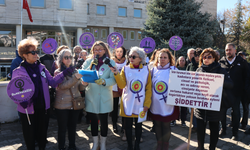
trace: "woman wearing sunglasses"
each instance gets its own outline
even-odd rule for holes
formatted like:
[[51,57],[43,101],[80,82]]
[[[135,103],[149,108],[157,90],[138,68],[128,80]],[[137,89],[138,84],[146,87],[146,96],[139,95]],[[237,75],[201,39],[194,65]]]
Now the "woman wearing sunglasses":
[[[113,111],[111,112],[113,127],[113,132],[118,133],[117,123],[118,117],[118,109],[119,99],[122,94],[122,89],[120,89],[117,85],[117,84],[113,86]],[[113,55],[115,57],[111,58],[115,61],[116,65],[117,68],[119,72],[122,70],[123,66],[127,65],[126,64],[126,57],[125,59],[126,54],[126,50],[122,45],[122,47],[115,49]]]
[[129,59],[130,63],[128,66],[124,66],[120,74],[117,69],[110,68],[114,74],[118,86],[122,89],[124,88],[120,108],[120,114],[124,119],[124,125],[127,141],[128,146],[127,150],[133,150],[133,146],[132,129],[133,121],[135,121],[135,135],[136,139],[135,141],[134,150],[140,150],[140,145],[139,147],[142,131],[142,123],[137,123],[138,119],[139,109],[142,108],[145,113],[150,108],[152,91],[151,86],[151,75],[149,70],[147,66],[143,66],[145,63],[145,53],[143,49],[138,47],[131,47],[129,54]]
[[[76,126],[79,114],[81,110],[74,110],[73,107],[72,98],[72,94],[74,98],[81,97],[81,93],[80,92],[84,91],[85,87],[81,82],[80,77],[81,79],[82,75],[77,73],[77,70],[74,70],[74,72],[70,74],[69,74],[65,77],[63,82],[58,85],[56,89],[56,97],[54,106],[56,110],[58,126],[58,146],[59,150],[63,150],[66,148],[65,143],[66,130],[67,132],[68,130],[68,137],[69,143],[68,150],[76,150],[75,142]],[[73,59],[72,55],[71,50],[67,49],[63,49],[65,50],[60,51],[58,55],[57,63],[59,68],[56,70],[54,74],[56,75],[62,72],[68,68],[72,66],[72,59]]]
[[[194,114],[197,119],[197,132],[198,146],[197,150],[204,150],[204,143],[206,127],[207,122],[209,122],[210,136],[210,144],[209,149],[211,150],[215,150],[218,141],[219,133],[219,122],[222,118],[223,117],[223,113],[222,113],[225,108],[224,105],[226,102],[224,98],[224,94],[223,93],[222,99],[222,101],[220,111],[215,111],[199,109],[195,109]],[[206,48],[208,49],[204,49],[199,58],[199,67],[196,72],[216,73],[220,74],[224,74],[224,79],[223,92],[224,93],[226,89],[229,89],[233,87],[233,81],[231,80],[229,75],[225,69],[221,68],[221,67],[218,62],[218,57],[214,50],[210,48]]]
[[175,63],[174,57],[169,50],[164,48],[165,49],[160,50],[159,53],[155,59],[154,67],[151,71],[152,77],[152,103],[150,109],[149,116],[154,120],[155,130],[157,142],[157,146],[156,150],[167,150],[169,146],[169,142],[171,134],[171,129],[170,124],[172,120],[175,120],[179,118],[179,107],[174,106],[166,104],[167,100],[168,86],[170,70],[178,70],[175,66],[174,67]]
[[[39,58],[37,48],[39,42],[32,37],[28,37],[28,38],[21,41],[18,46],[18,52],[20,56],[21,56],[23,60],[21,64],[18,68],[13,71],[12,80],[16,77],[22,77],[31,79],[35,87],[34,95],[32,96],[30,100],[18,103],[17,109],[20,113],[20,116],[22,125],[22,129],[25,142],[28,150],[35,150],[35,140],[38,142],[39,150],[45,149],[46,143],[47,131],[49,119],[49,111],[46,111],[50,108],[50,104],[49,85],[55,87],[63,81],[64,77],[75,70],[71,67],[66,69],[53,78],[50,73],[38,60]],[[31,124],[29,125],[27,118],[25,109],[27,109],[29,116]]]
[[[85,92],[86,112],[88,112],[89,118],[91,118],[91,132],[93,139],[93,145],[92,150],[94,150],[98,149],[98,140],[99,142],[98,133],[98,120],[100,120],[101,125],[101,129],[100,144],[101,150],[106,150],[106,141],[108,130],[108,115],[113,109],[113,101],[112,88],[114,84],[115,86],[115,78],[108,65],[103,63],[103,59],[106,58],[110,59],[111,55],[110,52],[108,48],[104,42],[100,41],[96,41],[93,45],[90,52],[91,52],[92,56],[86,60],[82,66],[83,69],[92,70],[96,70],[98,73],[99,79],[94,82],[96,83],[85,83],[89,85],[86,88]],[[115,67],[115,62],[112,60],[110,60],[111,65]]]

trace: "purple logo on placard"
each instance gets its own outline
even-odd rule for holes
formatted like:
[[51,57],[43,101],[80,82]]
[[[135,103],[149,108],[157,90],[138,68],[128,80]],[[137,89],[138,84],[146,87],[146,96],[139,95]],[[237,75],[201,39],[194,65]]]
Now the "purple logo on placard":
[[118,48],[122,46],[124,41],[123,37],[120,33],[116,32],[114,32],[110,34],[109,35],[107,39],[107,41],[110,47],[113,48]]
[[52,38],[49,38],[45,40],[42,45],[42,51],[43,49],[44,53],[49,54],[51,54],[55,52],[57,48],[57,44],[56,40]]
[[94,35],[92,33],[88,32],[84,33],[80,36],[80,37],[79,41],[82,47],[85,48],[91,48],[95,41]]
[[7,93],[10,98],[14,101],[18,102],[27,101],[33,96],[34,92],[34,85],[30,78],[24,77],[15,77],[17,78],[13,78],[9,83],[7,87]]
[[104,71],[104,68],[102,68],[101,71]]
[[143,39],[142,40],[140,43],[140,47],[143,48],[145,49],[143,50],[147,53],[151,53],[150,52],[154,51],[156,43],[155,45],[155,43],[154,39],[150,38],[152,37],[148,37]]
[[181,49],[183,45],[183,43],[182,39],[178,36],[172,36],[169,41],[169,45],[172,50],[177,51]]

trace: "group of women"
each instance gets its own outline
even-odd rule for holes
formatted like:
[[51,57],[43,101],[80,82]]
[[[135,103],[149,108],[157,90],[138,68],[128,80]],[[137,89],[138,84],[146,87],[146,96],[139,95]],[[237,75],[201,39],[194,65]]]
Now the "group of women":
[[[176,70],[184,68],[181,57],[178,68],[175,65],[175,59],[171,52],[165,48],[156,50],[149,66],[145,65],[146,55],[143,49],[138,47],[132,47],[126,55],[126,49],[122,47],[114,50],[113,58],[108,47],[104,42],[100,41],[95,42],[90,51],[91,55],[82,65],[82,69],[89,70],[97,70],[99,79],[93,83],[88,83],[81,80],[82,75],[78,74],[77,70],[73,67],[72,62],[73,56],[71,50],[67,47],[61,49],[58,53],[58,57],[55,63],[56,67],[54,77],[52,77],[44,66],[38,60],[39,57],[37,49],[38,43],[34,38],[28,38],[21,41],[18,46],[18,50],[19,54],[24,60],[19,67],[13,73],[13,77],[22,76],[30,78],[33,82],[35,86],[35,92],[32,98],[28,101],[18,103],[18,110],[21,115],[23,133],[26,145],[28,150],[35,150],[35,141],[37,141],[40,150],[45,149],[48,124],[48,118],[47,109],[49,108],[48,85],[52,86],[56,88],[56,100],[54,106],[56,110],[58,123],[58,149],[66,149],[65,144],[66,131],[68,131],[69,144],[68,150],[76,150],[75,138],[77,118],[81,110],[74,110],[72,103],[72,96],[75,98],[81,96],[81,92],[85,90],[85,97],[86,111],[91,121],[91,132],[93,139],[93,143],[92,150],[106,150],[106,142],[108,130],[108,116],[111,112],[114,133],[118,132],[117,124],[119,99],[121,96],[120,111],[120,116],[122,116],[122,127],[125,131],[128,150],[139,150],[142,131],[142,123],[138,123],[139,108],[143,108],[143,112],[148,112],[148,118],[154,121],[157,144],[157,150],[167,150],[169,146],[169,141],[171,134],[171,129],[170,125],[171,121],[179,118],[179,107],[166,105],[170,70]],[[198,149],[204,149],[204,141],[206,122],[210,121],[211,139],[210,149],[215,149],[218,139],[218,133],[217,129],[219,118],[215,111],[208,111],[196,109],[195,114],[198,120]],[[224,84],[230,87],[229,78],[228,74],[217,64],[218,58],[213,49],[207,48],[199,55],[199,67],[197,71],[225,74],[226,76]],[[25,112],[27,108],[30,119],[32,125],[29,125]],[[133,124],[135,125],[135,140],[134,142],[132,134]],[[110,63],[113,67],[108,65],[103,62],[104,59],[110,59]],[[100,138],[98,135],[98,124],[99,120],[101,125]],[[217,115],[217,117],[211,117],[211,115]]]

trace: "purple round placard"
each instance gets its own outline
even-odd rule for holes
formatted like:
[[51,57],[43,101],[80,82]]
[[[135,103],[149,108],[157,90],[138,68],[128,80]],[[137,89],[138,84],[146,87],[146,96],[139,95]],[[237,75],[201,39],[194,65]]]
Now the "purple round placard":
[[79,41],[82,47],[85,48],[91,48],[95,41],[94,35],[93,34],[89,32],[84,32],[86,33],[83,33],[80,37]]
[[57,49],[57,45],[58,47],[56,40],[52,38],[49,38],[45,40],[42,45],[42,50],[45,51],[43,52],[47,54],[51,54],[54,53]]
[[33,96],[35,87],[31,79],[26,77],[18,77],[11,79],[7,87],[7,93],[10,98],[14,101],[18,102],[27,101]]
[[178,36],[172,36],[169,41],[169,45],[172,50],[177,51],[181,49],[183,45],[183,43],[182,39]]
[[155,43],[154,39],[150,37],[145,37],[147,38],[142,39],[140,43],[140,47],[143,48],[144,48],[145,53],[152,53],[150,52],[154,51],[156,43]]
[[107,42],[111,48],[115,48],[113,49],[121,47],[123,44],[124,40],[123,36],[119,33],[118,32],[114,32],[110,34],[109,35],[107,39]]

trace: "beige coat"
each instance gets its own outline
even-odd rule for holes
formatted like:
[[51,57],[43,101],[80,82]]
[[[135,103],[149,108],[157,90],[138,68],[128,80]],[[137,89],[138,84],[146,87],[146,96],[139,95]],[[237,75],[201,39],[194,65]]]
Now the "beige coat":
[[[72,97],[69,89],[70,87],[73,94],[74,98],[79,97],[81,97],[80,91],[84,91],[85,87],[85,86],[81,84],[81,80],[76,78],[75,75],[72,75],[72,77],[67,76],[68,80],[64,76],[64,80],[61,84],[60,83],[56,89],[56,97],[54,107],[57,109],[73,109],[72,101]],[[56,70],[55,73],[55,77],[59,72],[59,70]]]

